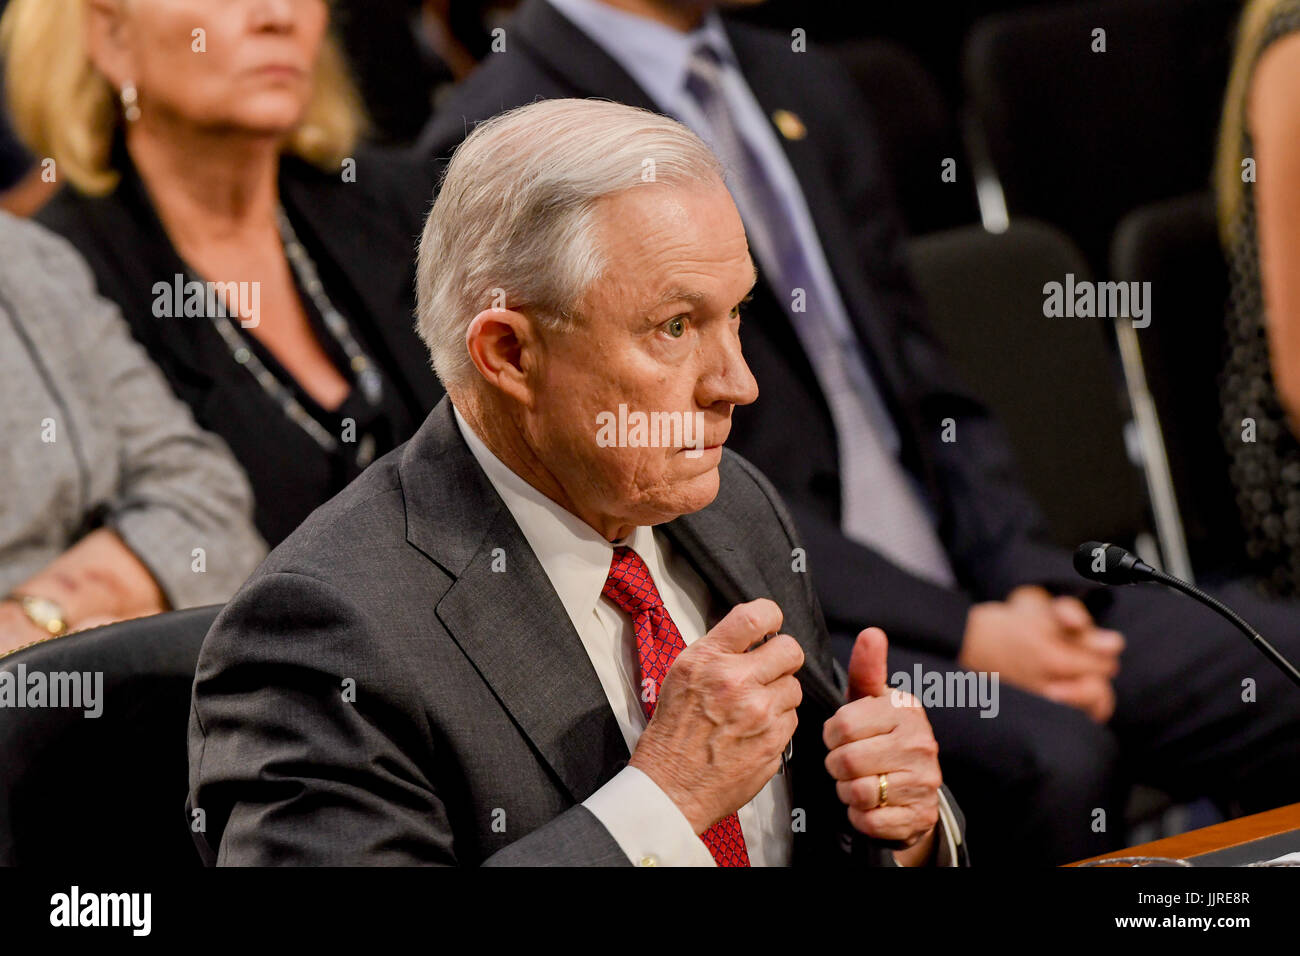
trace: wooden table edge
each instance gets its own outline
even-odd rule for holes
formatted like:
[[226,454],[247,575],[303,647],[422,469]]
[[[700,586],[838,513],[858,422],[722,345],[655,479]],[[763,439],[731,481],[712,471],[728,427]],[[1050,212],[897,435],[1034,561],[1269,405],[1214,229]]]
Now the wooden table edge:
[[1132,856],[1148,856],[1184,859],[1242,844],[1250,841],[1300,828],[1300,804],[1292,804],[1128,848],[1077,861],[1066,865],[1071,868],[1095,860]]

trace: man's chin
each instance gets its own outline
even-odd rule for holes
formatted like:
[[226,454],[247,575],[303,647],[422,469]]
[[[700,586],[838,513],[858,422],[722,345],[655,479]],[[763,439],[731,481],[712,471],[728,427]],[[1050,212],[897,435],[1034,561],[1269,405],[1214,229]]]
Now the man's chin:
[[707,451],[703,457],[688,460],[698,465],[699,471],[683,479],[678,485],[680,496],[678,504],[680,514],[687,514],[701,510],[709,505],[716,499],[720,486],[720,477],[717,460],[720,456],[720,451],[711,460]]

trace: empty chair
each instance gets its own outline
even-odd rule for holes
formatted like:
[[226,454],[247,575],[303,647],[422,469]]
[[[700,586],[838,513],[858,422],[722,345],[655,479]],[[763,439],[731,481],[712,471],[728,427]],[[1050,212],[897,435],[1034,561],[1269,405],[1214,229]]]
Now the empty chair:
[[[1106,269],[1110,238],[1120,217],[1138,205],[1204,188],[1209,179],[1235,20],[1241,5],[1233,0],[1108,0],[1003,14],[982,20],[972,31],[964,53],[963,69],[979,144],[1000,180],[1010,214],[1040,218],[1065,229],[1079,244],[1097,272]],[[1100,46],[1098,30],[1104,31],[1104,53],[1093,49]]]
[[1055,542],[1070,548],[1089,538],[1131,542],[1148,526],[1140,477],[1128,458],[1123,437],[1125,418],[1123,393],[1101,320],[1044,316],[1045,285],[1073,275],[1076,282],[1091,278],[1085,261],[1069,239],[1048,225],[1015,221],[1006,232],[995,234],[973,226],[912,240],[908,248],[913,277],[956,370],[1002,422],[1014,448],[1025,484],[1043,508]]
[[[185,803],[187,788],[187,727],[192,687],[200,646],[220,606],[210,606],[128,621],[40,643],[0,658],[0,685],[22,695],[27,706],[5,706],[0,726],[0,865],[119,866],[166,869],[202,865],[186,824]],[[46,685],[45,706],[32,706],[37,683]],[[76,705],[50,706],[54,687],[60,687],[60,702]]]
[[1222,410],[1217,380],[1223,368],[1228,271],[1218,238],[1213,197],[1207,191],[1144,206],[1124,217],[1117,229],[1111,251],[1111,272],[1118,281],[1150,282],[1151,324],[1137,333],[1151,395],[1155,401],[1193,562],[1199,573],[1224,572],[1244,556],[1241,526],[1229,477],[1229,460],[1221,433]]

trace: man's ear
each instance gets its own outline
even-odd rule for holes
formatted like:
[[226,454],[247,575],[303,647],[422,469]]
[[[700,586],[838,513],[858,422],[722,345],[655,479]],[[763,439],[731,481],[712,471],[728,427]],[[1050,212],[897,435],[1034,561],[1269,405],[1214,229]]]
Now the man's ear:
[[477,314],[466,330],[466,344],[471,360],[485,380],[523,406],[531,408],[536,391],[536,373],[539,365],[541,344],[531,318],[514,310],[490,308]]
[[129,41],[129,30],[121,0],[89,0],[86,4],[85,36],[89,58],[97,70],[106,77],[115,90],[120,90],[124,84],[134,79],[135,69],[132,47]]

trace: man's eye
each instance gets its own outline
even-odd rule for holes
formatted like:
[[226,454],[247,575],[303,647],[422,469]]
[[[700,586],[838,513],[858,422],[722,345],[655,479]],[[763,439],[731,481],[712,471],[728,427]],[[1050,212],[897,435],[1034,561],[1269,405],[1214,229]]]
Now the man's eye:
[[686,332],[686,323],[684,317],[678,316],[668,321],[665,325],[665,329],[669,335],[675,338],[680,338]]

